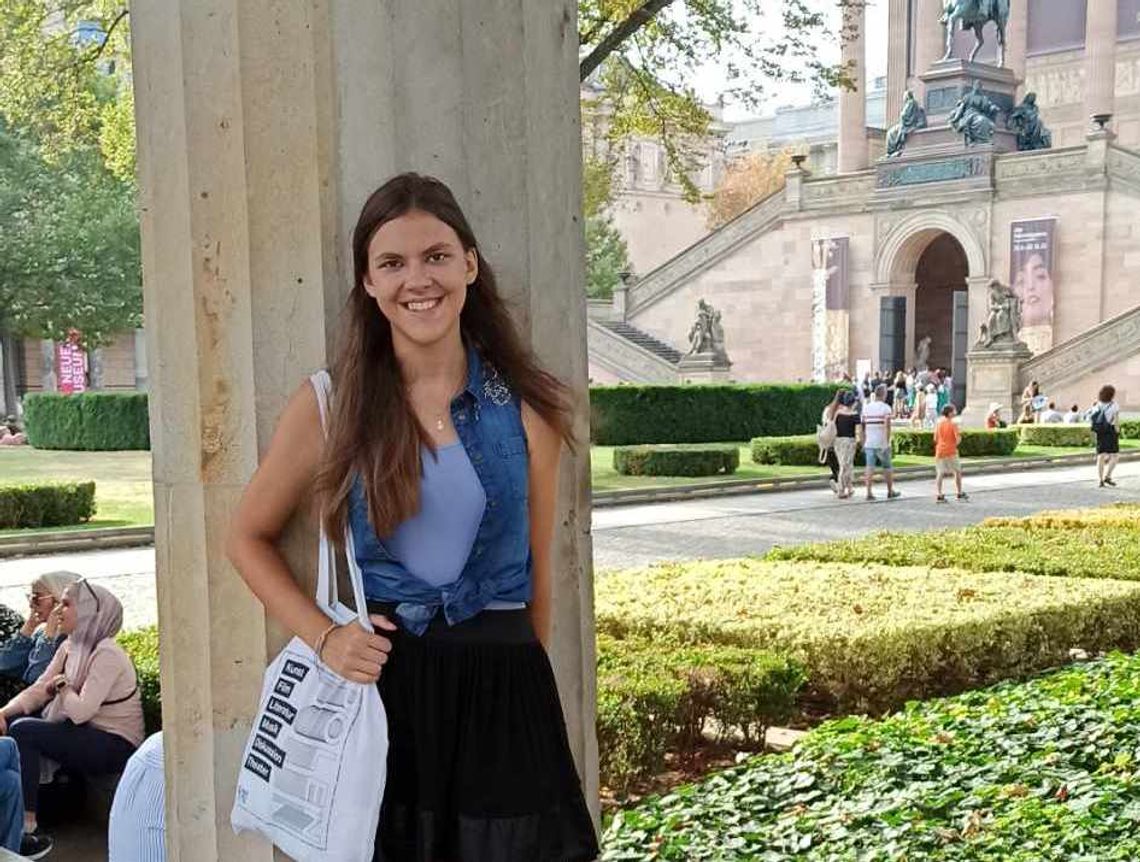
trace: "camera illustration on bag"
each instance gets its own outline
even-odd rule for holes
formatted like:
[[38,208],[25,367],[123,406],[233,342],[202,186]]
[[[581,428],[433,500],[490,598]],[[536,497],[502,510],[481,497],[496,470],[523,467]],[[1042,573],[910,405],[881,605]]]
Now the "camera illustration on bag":
[[332,673],[305,655],[286,649],[277,659],[278,673],[256,722],[242,769],[265,783],[247,782],[237,790],[239,803],[304,840],[323,845],[327,811],[335,793],[344,742],[360,711],[361,688]]

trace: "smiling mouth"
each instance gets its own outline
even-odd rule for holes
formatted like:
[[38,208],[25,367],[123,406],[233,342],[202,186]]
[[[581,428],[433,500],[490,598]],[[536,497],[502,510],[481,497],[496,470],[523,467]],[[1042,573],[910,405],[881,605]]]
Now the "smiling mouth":
[[413,312],[422,312],[429,311],[437,307],[442,301],[441,296],[436,298],[406,302],[400,304],[406,309]]

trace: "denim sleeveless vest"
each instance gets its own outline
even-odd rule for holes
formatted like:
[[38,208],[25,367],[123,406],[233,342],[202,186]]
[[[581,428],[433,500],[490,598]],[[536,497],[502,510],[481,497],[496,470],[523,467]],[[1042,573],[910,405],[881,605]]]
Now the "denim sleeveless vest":
[[528,499],[528,450],[521,415],[521,400],[491,363],[484,361],[475,348],[467,345],[468,377],[465,389],[451,402],[450,413],[454,426],[486,494],[486,506],[469,556],[458,580],[438,588],[409,573],[385,548],[370,524],[362,481],[357,475],[350,499],[349,520],[368,599],[397,604],[396,613],[403,627],[412,634],[422,634],[440,610],[451,626],[476,615],[493,601],[528,602],[531,597],[531,564]]

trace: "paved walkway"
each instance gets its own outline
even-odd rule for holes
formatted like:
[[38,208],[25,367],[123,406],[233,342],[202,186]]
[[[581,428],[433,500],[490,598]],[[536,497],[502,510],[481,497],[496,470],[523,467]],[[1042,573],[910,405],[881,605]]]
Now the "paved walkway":
[[897,486],[904,496],[889,502],[881,485],[876,485],[877,502],[865,502],[861,486],[852,500],[840,501],[826,488],[595,510],[593,517],[593,542],[595,569],[604,570],[669,560],[730,558],[761,554],[774,546],[854,537],[878,530],[913,531],[963,526],[994,516],[1021,516],[1047,509],[1095,506],[1114,501],[1140,502],[1140,463],[1120,464],[1114,476],[1120,482],[1117,489],[1098,489],[1093,468],[1085,466],[965,478],[965,489],[972,499],[964,503],[935,504],[932,479],[902,481]]
[[[1117,489],[1097,489],[1089,467],[1062,468],[966,478],[966,488],[973,499],[965,503],[935,504],[931,479],[900,481],[901,498],[888,502],[880,485],[875,486],[880,499],[871,504],[863,500],[861,490],[851,501],[839,501],[825,488],[668,503],[627,506],[595,510],[593,517],[594,566],[603,570],[677,559],[724,558],[761,554],[773,546],[856,536],[875,530],[920,530],[968,525],[996,515],[1026,515],[1048,508],[1095,506],[1116,500],[1140,502],[1140,463],[1120,464],[1116,474],[1121,483]],[[153,549],[144,548],[0,560],[0,603],[24,610],[28,586],[39,573],[67,568],[104,584],[123,600],[127,629],[157,620]]]

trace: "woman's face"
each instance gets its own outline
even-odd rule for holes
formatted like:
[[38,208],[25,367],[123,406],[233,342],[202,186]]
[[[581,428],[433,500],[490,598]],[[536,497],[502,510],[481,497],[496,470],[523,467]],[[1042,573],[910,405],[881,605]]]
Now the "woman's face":
[[1053,286],[1050,274],[1041,255],[1036,253],[1029,256],[1022,268],[1018,273],[1015,288],[1023,303],[1023,326],[1047,325],[1052,319]]
[[458,327],[468,287],[477,277],[477,259],[474,249],[465,250],[456,232],[443,221],[425,212],[414,210],[382,225],[373,236],[369,244],[368,269],[364,279],[364,287],[392,326],[393,342],[426,346],[438,342]]
[[46,621],[57,601],[54,595],[45,587],[41,585],[33,584],[29,596],[31,609],[35,612],[39,619]]
[[78,620],[78,603],[76,597],[78,586],[72,586],[66,590],[61,600],[62,609],[60,625],[60,630],[63,634],[70,635],[75,631]]

